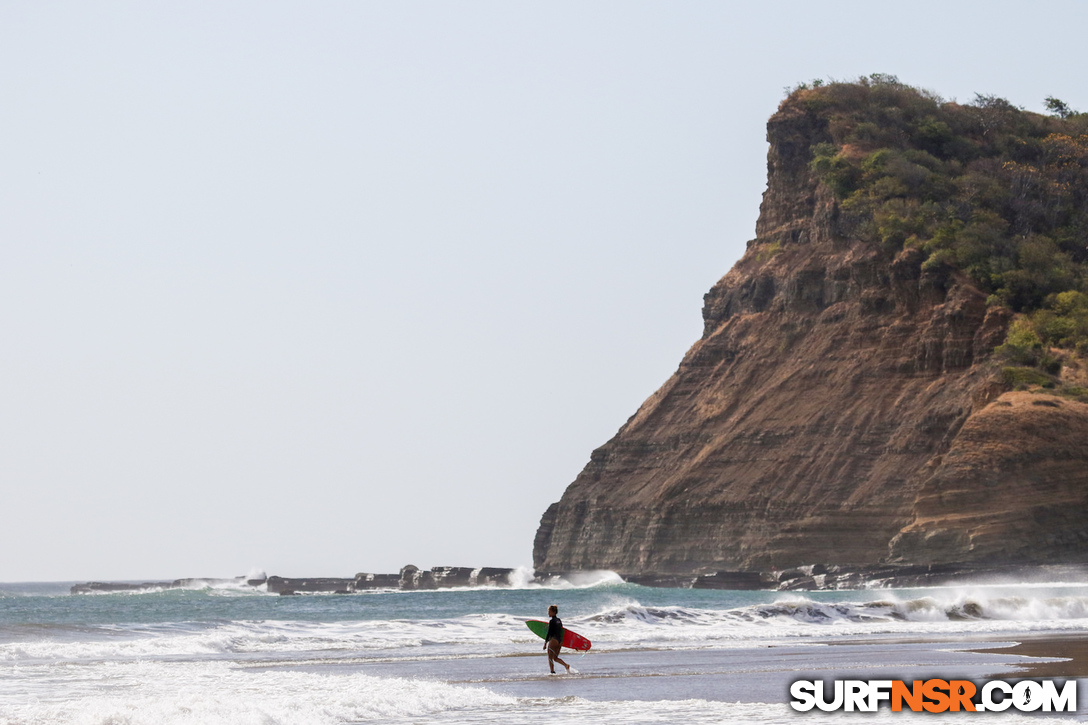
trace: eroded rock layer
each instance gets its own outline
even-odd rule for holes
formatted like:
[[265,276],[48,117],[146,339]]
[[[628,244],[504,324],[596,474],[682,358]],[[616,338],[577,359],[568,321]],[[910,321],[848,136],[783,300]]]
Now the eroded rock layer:
[[854,239],[840,226],[835,198],[809,171],[810,147],[828,138],[819,118],[787,104],[769,121],[768,183],[754,239],[741,261],[705,295],[703,336],[688,351],[676,372],[605,445],[593,452],[586,468],[543,516],[533,548],[537,574],[607,568],[628,576],[660,576],[791,567],[818,562],[848,565],[993,561],[1084,562],[1088,532],[1083,518],[1088,497],[1088,404],[1006,391],[991,352],[1004,339],[1011,312],[994,305],[966,278],[947,268],[923,269],[924,254],[916,250],[891,251]]

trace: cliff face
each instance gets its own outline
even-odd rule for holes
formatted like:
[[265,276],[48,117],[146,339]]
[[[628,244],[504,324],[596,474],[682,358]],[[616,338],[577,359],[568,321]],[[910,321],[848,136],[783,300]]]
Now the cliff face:
[[676,373],[640,407],[613,439],[592,453],[589,464],[543,516],[533,549],[537,573],[609,568],[625,575],[696,574],[720,570],[781,568],[813,563],[853,564],[1005,561],[1082,561],[1088,558],[1088,404],[1047,396],[1006,392],[991,352],[1004,338],[1012,313],[986,303],[986,296],[961,274],[940,266],[923,270],[924,254],[911,248],[895,251],[854,239],[841,222],[835,197],[809,170],[812,145],[829,140],[826,120],[788,103],[769,122],[768,182],[754,239],[743,258],[705,297],[703,334],[684,357]]

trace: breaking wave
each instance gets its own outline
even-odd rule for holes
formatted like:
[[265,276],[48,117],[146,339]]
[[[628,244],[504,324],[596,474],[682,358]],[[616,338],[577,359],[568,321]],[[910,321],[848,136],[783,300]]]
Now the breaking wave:
[[924,597],[904,600],[890,599],[862,602],[822,603],[803,598],[781,601],[738,610],[738,615],[751,621],[785,618],[807,623],[862,622],[882,621],[947,622],[983,620],[1030,621],[1088,619],[1088,596],[1065,596],[1045,598],[1034,598],[1019,596],[1003,596],[991,597],[967,595],[943,601],[935,597]]
[[[131,725],[164,725],[229,722],[238,725],[328,725],[394,718],[428,718],[441,713],[476,708],[494,708],[514,705],[518,700],[482,688],[399,678],[377,677],[356,673],[334,676],[298,671],[251,671],[216,662],[139,662],[99,664],[95,679],[83,679],[58,672],[39,684],[40,692],[26,692],[29,680],[0,683],[0,698],[16,705],[0,706],[0,722],[24,725],[99,725],[122,722]],[[11,687],[22,689],[23,697],[3,697]],[[109,678],[116,686],[103,689],[99,678]]]
[[788,637],[813,637],[860,636],[889,633],[898,634],[978,634],[1023,631],[1053,631],[1088,630],[1088,596],[1013,596],[947,592],[945,596],[906,598],[887,597],[868,601],[825,602],[801,596],[780,597],[777,601],[721,610],[674,606],[645,606],[634,600],[579,619],[578,631],[596,642],[639,642],[656,646],[721,644]]

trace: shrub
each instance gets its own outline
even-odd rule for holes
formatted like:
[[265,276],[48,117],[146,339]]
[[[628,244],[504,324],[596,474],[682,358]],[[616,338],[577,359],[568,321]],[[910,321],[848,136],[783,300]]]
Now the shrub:
[[1081,355],[1088,351],[1088,295],[1075,290],[1067,291],[1051,295],[1046,300],[1043,307],[1031,315],[1031,324],[1036,334],[1044,344],[1076,351]]
[[1011,365],[1002,372],[1009,384],[1053,387],[1064,358],[1051,352],[1055,347],[1088,357],[1088,114],[1078,114],[1053,96],[1046,100],[1051,116],[1027,112],[998,96],[977,94],[970,104],[947,103],[935,94],[902,84],[894,75],[875,74],[851,83],[803,84],[782,105],[795,104],[826,122],[824,139],[812,147],[810,167],[838,199],[838,222],[844,234],[878,245],[891,254],[909,246],[925,251],[924,270],[951,268],[968,276],[987,296],[987,304],[1008,306],[1018,314],[997,354]]
[[1018,390],[1024,390],[1031,386],[1054,387],[1054,382],[1052,378],[1032,367],[1020,366],[1002,368],[1002,379],[1005,384]]
[[756,259],[761,262],[766,261],[774,257],[781,252],[782,246],[781,241],[775,241],[770,243],[762,245],[757,249],[756,255]]
[[894,252],[911,245],[927,252],[926,268],[948,266],[965,273],[987,294],[990,304],[1003,304],[1025,315],[1038,346],[1020,344],[1026,333],[1012,331],[1001,351],[1034,366],[1048,362],[1042,347],[1058,347],[1088,354],[1088,114],[1078,114],[1053,96],[1046,101],[1051,117],[1024,111],[998,96],[977,94],[970,104],[947,103],[931,92],[909,87],[890,74],[873,74],[853,82],[802,86],[782,103],[797,103],[825,120],[829,139],[813,146],[811,168],[839,199],[840,221],[845,232]]
[[1010,325],[1005,342],[996,348],[995,352],[1009,361],[1022,365],[1036,365],[1042,357],[1043,351],[1042,342],[1029,320],[1019,318]]

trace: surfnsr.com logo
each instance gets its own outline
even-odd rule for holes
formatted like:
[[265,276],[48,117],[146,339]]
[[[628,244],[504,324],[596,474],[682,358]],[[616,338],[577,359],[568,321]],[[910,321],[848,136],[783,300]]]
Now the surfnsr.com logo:
[[790,686],[791,708],[803,712],[811,710],[875,712],[884,701],[896,712],[905,709],[916,712],[970,712],[1003,711],[1011,707],[1018,711],[1077,712],[1077,680],[1069,679],[1059,686],[1059,680],[1017,681],[991,680],[979,685],[967,680],[930,679],[907,682],[899,680],[834,680],[832,687],[825,690],[825,682],[821,680],[797,680]]

